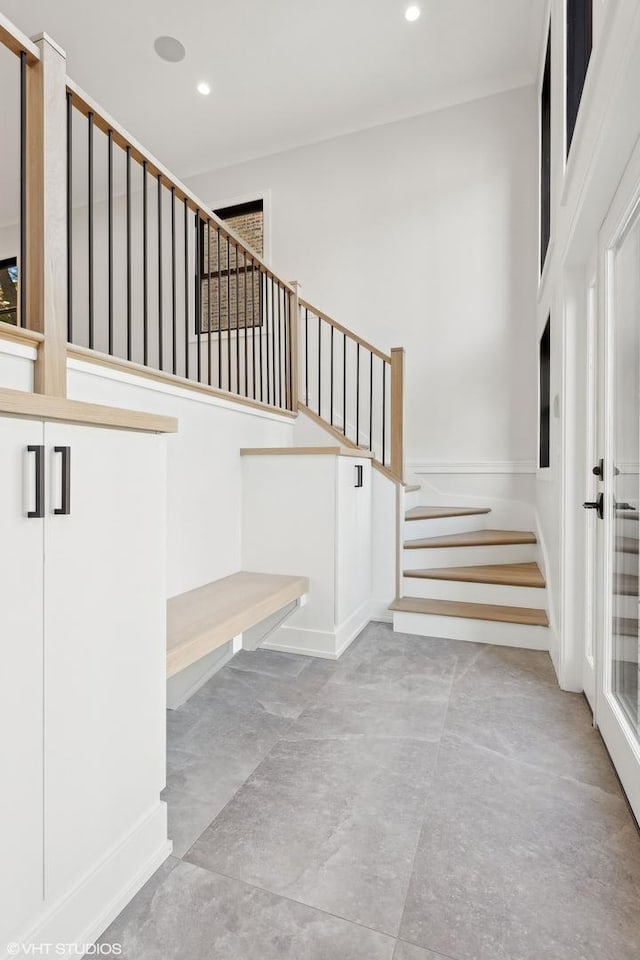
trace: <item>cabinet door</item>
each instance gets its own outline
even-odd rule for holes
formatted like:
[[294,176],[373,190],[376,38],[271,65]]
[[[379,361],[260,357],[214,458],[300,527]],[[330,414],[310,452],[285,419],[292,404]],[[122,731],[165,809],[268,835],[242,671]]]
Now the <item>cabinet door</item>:
[[[370,460],[360,461],[350,458],[337,458],[336,567],[336,626],[340,626],[361,608],[370,598],[371,574],[371,501],[372,489]],[[362,467],[362,486],[356,486],[358,466]]]
[[27,518],[27,512],[35,507],[35,455],[27,452],[27,445],[43,445],[43,425],[39,422],[5,418],[0,420],[0,628],[0,819],[2,829],[2,845],[0,859],[0,955],[4,955],[5,945],[25,931],[41,907],[43,896],[43,791],[42,774],[43,752],[43,519]]
[[[77,426],[46,424],[45,434],[51,481],[50,509],[45,522],[45,891],[48,898],[61,895],[104,860],[157,804],[165,770],[165,467],[164,439],[153,435]],[[70,447],[70,515],[53,515],[53,510],[62,505],[62,456],[54,447]]]

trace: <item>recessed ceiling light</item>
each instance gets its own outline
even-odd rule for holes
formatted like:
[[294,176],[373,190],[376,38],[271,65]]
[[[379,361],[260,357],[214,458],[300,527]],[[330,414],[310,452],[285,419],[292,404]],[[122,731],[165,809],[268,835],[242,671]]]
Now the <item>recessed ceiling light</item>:
[[421,12],[419,7],[415,5],[411,5],[406,9],[405,14],[405,19],[410,22],[414,22],[419,19]]
[[206,96],[210,95],[211,89],[207,82],[202,82],[197,85],[197,90],[201,95]]
[[154,48],[158,56],[165,61],[174,63],[182,61],[185,57],[186,53],[185,49],[182,43],[175,38],[170,36],[159,36],[154,42]]

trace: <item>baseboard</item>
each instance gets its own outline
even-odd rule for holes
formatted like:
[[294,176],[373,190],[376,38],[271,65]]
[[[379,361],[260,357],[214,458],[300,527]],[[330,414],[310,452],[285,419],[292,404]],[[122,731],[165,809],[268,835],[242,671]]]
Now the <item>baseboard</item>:
[[407,462],[406,471],[408,475],[415,474],[419,475],[428,474],[535,474],[537,469],[535,461],[508,461],[448,462],[427,461],[429,462]]
[[337,660],[370,621],[370,602],[366,601],[356,612],[333,631],[310,630],[294,626],[282,626],[272,634],[269,640],[262,644],[261,649],[292,653],[326,659]]
[[[171,853],[172,845],[167,836],[167,811],[165,802],[158,801],[151,814],[144,818],[118,846],[114,849],[64,897],[46,908],[45,913],[24,933],[15,939],[17,943],[29,945],[55,944],[55,956],[77,960],[83,954],[78,945],[90,945],[94,943]],[[2,960],[10,960],[17,954],[5,953]]]

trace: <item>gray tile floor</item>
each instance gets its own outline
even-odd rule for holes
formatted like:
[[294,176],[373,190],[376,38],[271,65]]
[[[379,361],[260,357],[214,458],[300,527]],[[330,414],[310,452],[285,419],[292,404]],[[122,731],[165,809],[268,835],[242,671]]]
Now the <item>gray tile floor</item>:
[[127,960],[447,960],[637,960],[640,956],[640,839],[583,697],[560,692],[547,654],[393,634],[387,625],[372,623],[337,663],[262,651],[240,653],[182,708],[168,715],[168,805],[174,853],[105,933],[103,943],[120,943]]

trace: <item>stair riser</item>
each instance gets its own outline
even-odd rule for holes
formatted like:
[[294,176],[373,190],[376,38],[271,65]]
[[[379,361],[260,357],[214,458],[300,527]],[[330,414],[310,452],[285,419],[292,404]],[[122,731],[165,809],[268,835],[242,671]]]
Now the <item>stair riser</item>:
[[550,650],[550,632],[548,628],[533,626],[421,614],[398,612],[394,612],[393,626],[394,631],[413,635],[436,638],[453,639],[464,641],[539,650]]
[[639,560],[638,556],[626,553],[616,553],[614,560],[616,573],[628,573],[634,575],[638,575],[639,565]]
[[404,498],[404,502],[405,510],[408,510],[420,505],[425,502],[425,493],[421,490],[420,490],[409,493],[405,493]]
[[546,589],[542,588],[531,588],[508,585],[485,584],[472,582],[404,577],[402,596],[477,603],[547,609]]
[[509,545],[410,549],[404,549],[402,557],[403,569],[410,569],[491,564],[518,563],[534,562],[538,560],[538,552],[537,543]]
[[417,539],[429,537],[436,537],[487,529],[489,514],[479,514],[470,516],[423,520],[404,521],[404,539]]
[[617,596],[615,599],[615,616],[625,618],[633,619],[638,617],[638,598],[630,596]]
[[636,638],[631,637],[617,636],[614,640],[616,655],[616,659],[625,661],[631,663],[637,663],[638,659],[639,647],[640,641]]

